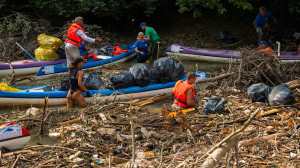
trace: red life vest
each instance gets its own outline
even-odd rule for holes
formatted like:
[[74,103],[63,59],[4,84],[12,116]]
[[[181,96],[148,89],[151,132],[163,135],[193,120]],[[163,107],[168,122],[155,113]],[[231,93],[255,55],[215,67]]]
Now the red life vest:
[[175,85],[173,89],[174,97],[175,95],[174,104],[176,104],[184,108],[188,108],[189,106],[187,104],[187,100],[186,91],[191,88],[192,88],[192,100],[194,97],[194,89],[192,85],[184,83],[182,80],[179,80]]
[[114,56],[116,56],[122,54],[126,52],[128,52],[128,50],[126,49],[122,49],[118,46],[115,46],[112,50],[114,54]]
[[85,35],[85,32],[83,28],[79,25],[75,23],[73,23],[69,28],[67,32],[67,37],[65,41],[72,44],[77,46],[80,47],[84,40],[79,36],[76,35],[76,31],[79,29],[81,29]]
[[86,59],[90,60],[91,59],[94,61],[98,61],[99,60],[97,56],[93,53],[93,54],[88,55],[84,55],[83,58]]
[[266,53],[268,54],[272,54],[271,55],[273,54],[273,50],[269,47],[264,49],[259,49],[260,53],[261,51]]

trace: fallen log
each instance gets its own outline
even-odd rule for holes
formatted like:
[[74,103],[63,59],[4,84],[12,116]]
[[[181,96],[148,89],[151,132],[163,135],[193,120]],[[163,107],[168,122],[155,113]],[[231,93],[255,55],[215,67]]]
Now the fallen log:
[[159,95],[146,100],[135,103],[134,104],[138,106],[143,106],[154,103],[155,102],[163,100],[170,98],[173,94],[166,94],[162,95]]
[[239,133],[231,138],[230,141],[228,141],[224,143],[218,148],[211,153],[204,162],[201,167],[204,168],[213,168],[217,166],[219,162],[231,148],[236,146],[237,145],[239,140],[241,136],[241,133]]

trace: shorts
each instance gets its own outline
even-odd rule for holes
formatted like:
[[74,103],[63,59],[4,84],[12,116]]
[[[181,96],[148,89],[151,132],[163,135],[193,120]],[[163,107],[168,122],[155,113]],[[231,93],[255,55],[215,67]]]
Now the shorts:
[[150,55],[153,60],[156,60],[157,58],[158,45],[157,42],[154,46],[152,43]]
[[72,45],[66,45],[65,48],[66,55],[67,61],[67,66],[69,67],[71,64],[75,59],[76,58],[81,56],[79,51],[78,46]]
[[296,43],[296,45],[300,45],[300,40],[297,40]]
[[[263,31],[261,27],[258,27],[256,31],[257,31],[258,36],[262,36],[263,35]],[[264,29],[267,25],[267,22],[263,27]]]
[[142,59],[137,58],[137,62],[140,63],[144,63],[148,60],[150,59],[148,58],[140,58]]

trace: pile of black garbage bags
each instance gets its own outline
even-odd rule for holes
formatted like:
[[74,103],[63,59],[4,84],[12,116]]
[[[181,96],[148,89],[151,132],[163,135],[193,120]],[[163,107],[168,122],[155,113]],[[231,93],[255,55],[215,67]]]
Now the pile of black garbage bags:
[[[295,103],[295,97],[293,93],[288,87],[285,83],[281,84],[272,88],[262,83],[258,83],[250,86],[247,90],[247,95],[252,98],[253,103],[254,102],[267,102],[270,106],[291,105]],[[205,103],[204,101],[203,107],[200,113],[201,114],[211,114],[218,113],[220,114],[224,112],[224,107],[227,102],[229,102],[225,99],[219,98],[209,98]]]
[[111,75],[107,83],[115,89],[117,89],[126,88],[132,86],[139,86],[144,87],[150,84],[161,83],[163,84],[168,82],[180,80],[184,75],[184,68],[182,64],[177,60],[176,60],[171,57],[162,57],[154,62],[153,67],[153,68],[146,64],[138,63],[131,67],[128,71],[124,71],[117,74]]
[[295,102],[295,97],[293,93],[288,87],[285,83],[281,84],[272,88],[262,83],[257,83],[259,84],[254,84],[250,86],[247,90],[247,95],[252,98],[252,101],[255,102],[267,102],[270,106],[289,105],[294,104]]
[[[89,90],[97,90],[103,87],[106,83],[108,84],[108,88],[113,89],[118,89],[125,88],[133,86],[139,86],[144,87],[150,84],[161,83],[163,84],[168,82],[180,80],[184,75],[184,68],[182,64],[177,60],[176,60],[171,57],[163,57],[155,61],[152,68],[147,64],[138,63],[131,67],[128,71],[124,71],[110,76],[107,82],[103,80],[98,78],[93,74],[84,74],[83,81],[84,86]],[[65,91],[69,90],[70,84],[69,78],[61,80],[61,90]]]

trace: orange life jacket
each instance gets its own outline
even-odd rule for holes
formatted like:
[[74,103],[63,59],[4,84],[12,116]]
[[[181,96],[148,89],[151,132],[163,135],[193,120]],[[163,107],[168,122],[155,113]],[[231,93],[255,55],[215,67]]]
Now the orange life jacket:
[[174,97],[175,95],[174,104],[175,104],[179,105],[184,108],[188,108],[189,107],[187,103],[187,99],[186,92],[188,89],[192,88],[192,100],[194,97],[194,90],[193,86],[189,84],[185,84],[182,80],[179,80],[175,85],[173,89]]
[[271,55],[273,54],[273,50],[269,47],[264,49],[259,49],[260,53],[261,51],[266,53],[268,54],[272,54]]
[[92,61],[92,60],[94,61],[98,61],[99,60],[97,56],[93,53],[93,54],[88,55],[84,55],[83,57],[84,59],[88,59],[88,61]]
[[116,56],[126,52],[128,52],[128,50],[126,49],[122,49],[118,46],[115,46],[112,50],[114,54],[114,56]]
[[81,42],[82,44],[84,40],[79,36],[76,35],[76,31],[79,29],[81,29],[85,35],[85,32],[83,28],[79,25],[75,23],[73,23],[69,28],[67,32],[67,37],[65,41],[69,43],[73,44],[79,47],[81,46]]

